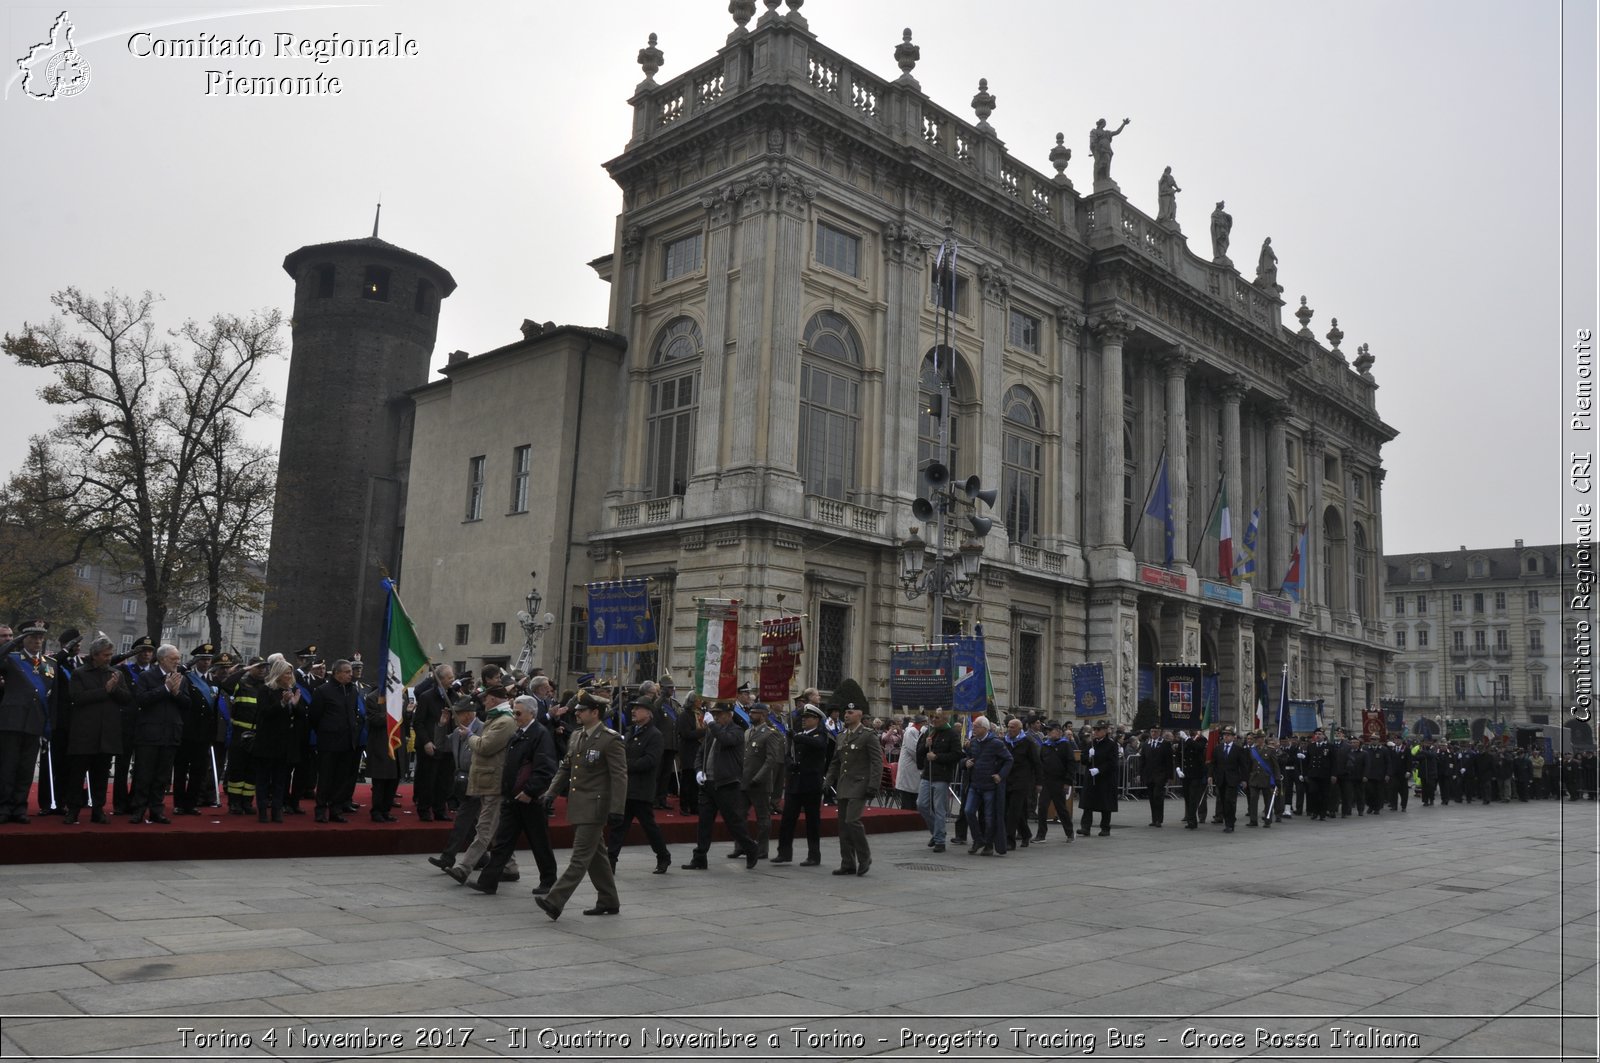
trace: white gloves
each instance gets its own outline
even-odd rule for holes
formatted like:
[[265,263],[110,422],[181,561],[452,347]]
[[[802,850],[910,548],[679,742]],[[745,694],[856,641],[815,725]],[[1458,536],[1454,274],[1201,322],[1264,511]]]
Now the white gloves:
[[715,721],[711,710],[706,710],[703,715],[703,722],[709,726]]
[[1181,780],[1185,779],[1185,774],[1182,768],[1177,768],[1175,769],[1177,777]]
[[1088,754],[1091,759],[1095,756],[1095,747],[1091,744]]
[[696,780],[699,785],[705,785],[707,777],[704,771],[698,771],[696,774]]
[[1186,742],[1188,741],[1190,737],[1187,731],[1179,731],[1178,734],[1180,739]]
[[1092,767],[1088,770],[1091,777],[1097,776],[1099,773],[1099,769]]
[[1297,752],[1297,758],[1302,760],[1306,758],[1306,754],[1302,752]]

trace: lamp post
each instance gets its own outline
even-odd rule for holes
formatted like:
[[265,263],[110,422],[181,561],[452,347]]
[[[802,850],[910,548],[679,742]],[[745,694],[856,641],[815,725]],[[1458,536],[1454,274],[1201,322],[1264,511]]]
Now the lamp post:
[[[541,612],[542,596],[535,585],[525,597],[526,609],[517,612],[516,618],[524,633],[524,643],[516,669],[525,673],[532,665],[538,642],[542,635],[553,623],[555,619],[554,614],[547,612]],[[530,572],[530,579],[536,579],[537,572]]]

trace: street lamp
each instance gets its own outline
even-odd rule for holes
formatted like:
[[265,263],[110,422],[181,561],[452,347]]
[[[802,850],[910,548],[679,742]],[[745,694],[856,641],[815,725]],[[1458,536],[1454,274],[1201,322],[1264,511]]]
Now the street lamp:
[[[542,635],[555,621],[553,613],[541,612],[542,596],[535,585],[525,597],[526,609],[517,612],[516,618],[523,631],[525,638],[523,648],[516,669],[525,673],[532,665],[538,641]],[[536,579],[536,572],[530,572],[530,579]]]
[[913,513],[922,520],[935,520],[935,547],[931,566],[927,558],[928,545],[919,535],[917,526],[910,528],[908,538],[901,542],[901,583],[907,599],[914,600],[925,593],[933,597],[933,637],[937,639],[943,636],[944,598],[968,599],[981,569],[983,550],[982,540],[992,528],[993,520],[976,512],[969,512],[960,548],[950,549],[950,522],[947,518],[960,506],[975,511],[979,501],[991,506],[997,497],[997,491],[983,489],[979,477],[973,475],[958,488],[950,487],[948,473],[941,463],[933,462],[921,474],[931,497],[918,497],[913,504]]

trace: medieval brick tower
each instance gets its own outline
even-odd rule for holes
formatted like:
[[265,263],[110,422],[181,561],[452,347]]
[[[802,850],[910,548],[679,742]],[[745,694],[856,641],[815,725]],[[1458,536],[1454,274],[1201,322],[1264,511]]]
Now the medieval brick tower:
[[263,652],[291,652],[311,642],[326,657],[360,652],[375,659],[381,637],[383,603],[379,566],[399,575],[411,438],[412,404],[404,392],[427,381],[441,302],[457,287],[450,273],[430,260],[376,237],[371,237],[305,246],[288,255],[282,264],[295,283],[291,364],[286,394],[262,635]]

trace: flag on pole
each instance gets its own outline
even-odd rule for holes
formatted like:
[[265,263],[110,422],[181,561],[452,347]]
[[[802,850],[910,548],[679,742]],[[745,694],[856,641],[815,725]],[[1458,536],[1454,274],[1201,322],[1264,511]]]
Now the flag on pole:
[[737,691],[737,665],[739,600],[700,599],[698,609],[694,688],[704,699],[730,701],[735,698]]
[[1158,467],[1155,486],[1145,511],[1147,515],[1162,522],[1164,534],[1164,567],[1171,568],[1174,557],[1174,545],[1175,529],[1171,501],[1166,458],[1164,454]]
[[1288,571],[1285,575],[1282,584],[1282,592],[1296,603],[1300,602],[1304,587],[1302,563],[1306,539],[1306,532],[1303,527],[1293,547]]
[[1264,675],[1258,680],[1257,689],[1257,701],[1255,709],[1253,729],[1259,731],[1265,731],[1266,715],[1266,681]]
[[1281,739],[1289,737],[1293,730],[1289,704],[1290,699],[1288,667],[1285,663],[1282,670],[1276,734]]
[[391,579],[383,578],[381,584],[387,596],[387,604],[380,657],[385,663],[386,728],[391,756],[395,756],[401,744],[402,721],[407,688],[415,686],[425,674],[429,666],[429,660],[421,645],[413,625],[398,596],[396,585]]
[[956,264],[957,246],[954,242],[946,241],[938,247],[934,269],[935,291],[935,307],[952,311],[956,309],[957,281]]
[[1232,583],[1233,574],[1233,540],[1230,508],[1224,480],[1220,494],[1220,503],[1213,526],[1208,530],[1218,538],[1218,578]]
[[1242,538],[1241,547],[1234,571],[1241,580],[1250,580],[1255,573],[1259,534],[1260,506],[1259,500],[1253,509]]

